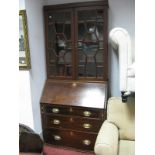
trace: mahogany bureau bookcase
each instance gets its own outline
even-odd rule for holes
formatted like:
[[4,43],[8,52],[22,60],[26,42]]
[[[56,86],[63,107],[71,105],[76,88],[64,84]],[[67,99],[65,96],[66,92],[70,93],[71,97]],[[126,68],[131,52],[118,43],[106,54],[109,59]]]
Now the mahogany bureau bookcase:
[[108,77],[108,54],[107,27],[108,19],[107,15],[108,5],[108,0],[102,0],[102,1],[74,3],[60,5],[44,6],[45,32],[46,54],[46,60],[47,78],[40,102],[43,134],[43,136],[45,143],[50,144],[70,147],[83,150],[88,150],[93,151],[96,138],[101,125],[106,118],[107,91]]

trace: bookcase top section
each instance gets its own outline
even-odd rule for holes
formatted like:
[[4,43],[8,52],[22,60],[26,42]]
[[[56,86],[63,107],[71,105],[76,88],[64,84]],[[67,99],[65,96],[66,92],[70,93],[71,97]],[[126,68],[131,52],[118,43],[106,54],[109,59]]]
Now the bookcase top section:
[[84,7],[95,6],[108,6],[108,0],[98,0],[100,1],[95,1],[83,2],[79,2],[69,3],[61,4],[49,5],[45,5],[44,7],[44,11],[48,11],[52,9],[63,9],[67,8],[65,9],[70,8]]

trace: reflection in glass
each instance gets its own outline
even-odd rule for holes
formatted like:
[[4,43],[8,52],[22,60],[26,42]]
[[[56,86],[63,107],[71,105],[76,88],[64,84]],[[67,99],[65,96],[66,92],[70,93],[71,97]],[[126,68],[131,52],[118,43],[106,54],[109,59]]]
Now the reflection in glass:
[[103,67],[103,63],[102,64],[100,62],[102,61],[103,62],[103,12],[102,10],[85,10],[83,11],[79,11],[78,14],[78,43],[77,41],[78,47],[78,72],[78,76],[81,77],[94,77],[98,78],[102,75],[103,78],[103,71],[102,73]]
[[71,25],[69,24],[65,24],[64,32],[67,39],[68,40],[72,39],[71,38],[71,30],[70,32],[71,28]]
[[96,28],[98,32],[98,36],[99,40],[103,40],[103,22],[98,23],[100,22],[97,23],[97,28]]
[[48,25],[50,29],[48,35],[49,51],[49,56],[50,70],[51,76],[55,77],[60,76],[71,76],[72,74],[72,60],[71,62],[72,56],[71,58],[72,54],[71,48],[72,50],[71,44],[72,46],[71,35],[71,16],[70,12],[52,12],[54,13],[50,13],[48,17],[49,25]]
[[78,14],[78,18],[79,22],[86,20],[96,20],[96,10],[81,10],[83,11],[79,11]]
[[63,31],[64,24],[62,23],[55,23],[56,32],[58,33],[62,33]]
[[23,25],[23,21],[22,16],[19,16],[19,63],[21,64],[25,64],[26,62],[26,57],[24,47],[24,36]]
[[85,33],[86,32],[84,23],[79,23],[78,26],[78,40],[82,40]]
[[48,38],[50,41],[54,41],[55,39],[56,33],[55,29],[55,25],[53,24],[51,24],[47,27],[49,27],[48,30]]

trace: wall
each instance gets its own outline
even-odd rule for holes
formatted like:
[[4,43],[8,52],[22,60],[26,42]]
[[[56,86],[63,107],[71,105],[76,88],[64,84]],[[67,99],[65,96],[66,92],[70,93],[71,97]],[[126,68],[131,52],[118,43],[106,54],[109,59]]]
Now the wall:
[[[29,71],[25,71],[21,70],[20,72],[19,70],[19,123],[21,123],[27,125],[33,129],[34,129],[33,115],[32,110],[31,94],[30,83],[30,78]],[[25,0],[20,0],[19,3],[19,10],[24,10],[25,8]]]
[[24,10],[25,8],[25,0],[19,0],[19,10]]
[[40,108],[40,99],[44,85],[46,78],[45,59],[44,32],[43,12],[42,7],[43,9],[43,1],[45,0],[26,0],[25,2],[25,6],[27,13],[28,28],[29,38],[30,53],[31,59],[31,64],[32,68],[30,71],[30,82],[31,94],[32,108],[33,112],[34,130],[38,133],[42,132],[41,131],[41,127]]
[[[131,38],[132,46],[133,60],[134,58],[134,50],[135,32],[135,0],[109,0],[109,33],[110,31],[110,30],[116,27],[121,27],[126,29],[129,33]],[[112,96],[120,96],[119,85],[119,70],[118,59],[118,55],[112,50],[110,46],[109,47],[109,95]]]
[[27,17],[28,30],[29,40],[30,53],[31,61],[31,69],[28,71],[20,71],[19,74],[19,85],[20,89],[19,100],[20,105],[19,110],[19,122],[27,125],[33,129],[38,133],[42,132],[41,131],[40,107],[40,103],[39,105],[41,95],[46,77],[45,60],[45,56],[44,37],[43,16],[42,10],[43,6],[43,0],[20,0],[19,3],[19,10],[26,9]]
[[[44,1],[44,5],[53,5],[54,4],[74,3],[74,2],[87,2],[87,1],[95,1],[95,0],[46,0]],[[97,0],[96,1],[97,1]]]
[[29,71],[20,71],[19,74],[19,122],[23,124],[27,125],[33,129],[34,129],[33,115],[32,110],[31,93],[30,84],[30,80]]

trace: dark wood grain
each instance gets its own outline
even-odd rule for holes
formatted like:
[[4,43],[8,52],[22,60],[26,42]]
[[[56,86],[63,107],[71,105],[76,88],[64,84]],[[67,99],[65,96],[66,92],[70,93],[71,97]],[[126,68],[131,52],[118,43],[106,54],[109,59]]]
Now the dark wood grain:
[[[106,118],[106,114],[107,92],[107,84],[102,82],[98,83],[89,83],[73,81],[59,81],[47,80],[44,88],[41,100],[42,127],[44,132],[44,138],[45,142],[56,145],[67,146],[79,149],[89,150],[93,150],[94,145],[97,134],[103,122]],[[82,142],[84,140],[90,140],[91,144],[87,145]],[[60,136],[62,140],[54,140],[54,135]],[[85,116],[85,112],[90,114]],[[54,121],[59,122],[54,124]],[[57,110],[55,114],[55,109]]]
[[[85,117],[90,118],[88,117],[93,118],[105,118],[106,116],[106,109],[91,108],[82,107],[74,106],[68,106],[55,104],[51,104],[41,103],[42,110],[41,111],[42,113],[51,114],[55,114],[52,112],[53,108],[55,108],[59,109],[59,113],[57,114],[72,116],[72,115],[77,116]],[[91,113],[90,116],[85,116],[84,113],[85,112],[87,111]]]
[[[71,116],[59,115],[44,115],[44,121],[46,122],[44,126],[44,128],[57,128],[62,129],[60,128],[69,129],[67,128],[74,130],[89,132],[96,132],[96,134],[99,130],[103,122],[101,119],[96,119],[80,117]],[[85,124],[89,124],[90,126],[89,128],[85,128],[84,126]],[[55,124],[55,121],[59,121],[59,123],[57,124]]]
[[[59,130],[54,128],[52,129],[45,129],[43,133],[44,137],[45,144],[46,143],[57,145],[65,146],[74,147],[78,149],[89,150],[93,150],[97,134],[95,133],[81,132],[75,131],[64,129]],[[88,145],[83,144],[84,139],[85,140],[89,140],[91,143]],[[55,140],[54,136],[58,136],[62,138],[59,140]]]
[[[44,142],[49,144],[75,148],[77,149],[93,151],[96,138],[99,130],[102,124],[106,118],[107,96],[108,70],[108,4],[108,0],[104,0],[100,1],[88,2],[76,3],[72,3],[60,5],[56,5],[44,6],[45,37],[46,56],[46,60],[47,80],[44,87],[40,101],[41,118],[42,124]],[[90,12],[91,10],[96,12],[97,15],[99,13],[97,11],[101,12],[101,17],[98,18],[103,18],[103,39],[99,40],[103,45],[100,50],[98,46],[98,51],[102,50],[101,56],[103,61],[97,65],[95,60],[96,73],[91,74],[81,73],[79,69],[79,66],[83,59],[79,58],[78,31],[78,27],[81,22],[78,18],[80,11]],[[50,26],[57,23],[57,19],[52,15],[56,15],[58,13],[64,13],[70,12],[70,19],[67,21],[71,28],[71,38],[68,40],[71,44],[71,57],[66,60],[63,56],[64,63],[60,64],[56,61],[59,55],[55,54],[57,58],[50,56],[50,52],[57,49],[57,40],[52,40],[49,36],[49,32],[54,30],[55,33],[58,34],[56,28],[51,30],[49,27]],[[53,70],[52,65],[55,65],[59,67],[65,66],[65,69],[61,70]],[[70,63],[71,69],[69,72],[65,72],[67,64],[68,59]],[[97,71],[97,67],[102,67],[100,72],[104,71],[98,75]],[[64,55],[68,52],[64,47]],[[66,35],[63,29],[63,35]],[[64,23],[63,19],[62,21],[58,21]],[[86,64],[84,69],[86,70]],[[59,50],[56,52],[59,53]],[[57,38],[57,34],[55,37]],[[55,62],[55,64],[51,63]],[[53,43],[54,45],[50,44]]]
[[[70,79],[75,80],[81,80],[90,81],[88,80],[97,81],[107,81],[108,79],[108,31],[107,26],[108,22],[108,18],[107,14],[108,10],[107,11],[108,5],[108,0],[101,0],[103,1],[88,2],[76,3],[72,3],[60,5],[56,5],[44,6],[45,31],[46,59],[46,63],[47,77],[51,79],[70,80]],[[79,63],[78,52],[78,11],[84,11],[88,10],[103,10],[104,15],[103,18],[104,23],[103,30],[103,39],[104,37],[103,46],[104,47],[103,54],[103,67],[102,72],[103,70],[103,74],[102,76],[98,76],[94,75],[82,77],[81,78],[78,74],[78,67]],[[71,42],[72,50],[71,48],[72,53],[71,60],[70,59],[72,68],[71,71],[72,72],[70,76],[62,75],[54,75],[54,73],[52,71],[51,65],[49,62],[49,57],[51,50],[49,50],[49,25],[48,26],[49,22],[48,19],[49,13],[62,12],[67,12],[65,11],[70,12],[71,18]],[[64,67],[65,65],[66,59],[64,62]]]
[[60,81],[55,81],[47,80],[44,89],[41,99],[41,103],[46,103],[58,105],[68,105],[82,107],[99,108],[103,108],[106,106],[107,94],[107,84],[105,83],[86,83],[80,82],[66,81],[68,82]]
[[98,1],[85,2],[75,3],[70,3],[64,4],[52,5],[44,6],[44,11],[48,11],[62,9],[74,8],[83,7],[99,6],[104,6],[108,7],[108,0],[103,0],[101,1],[102,0]]

